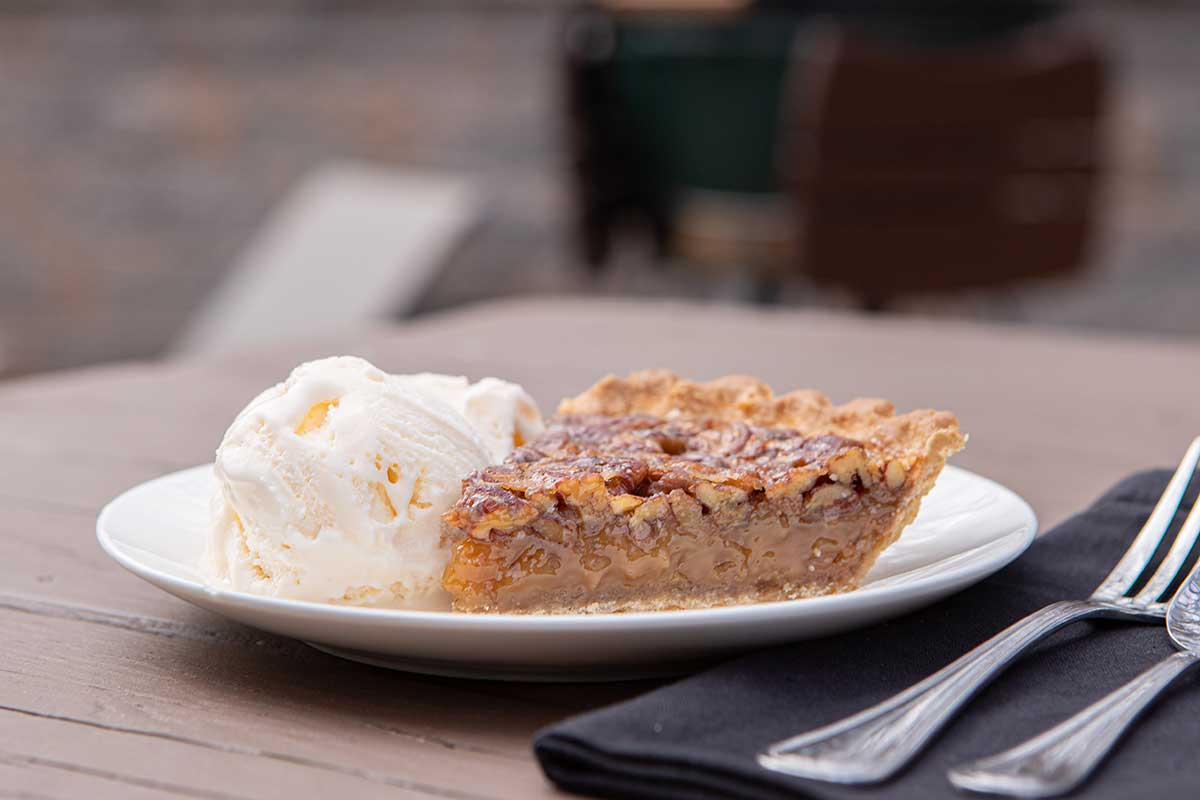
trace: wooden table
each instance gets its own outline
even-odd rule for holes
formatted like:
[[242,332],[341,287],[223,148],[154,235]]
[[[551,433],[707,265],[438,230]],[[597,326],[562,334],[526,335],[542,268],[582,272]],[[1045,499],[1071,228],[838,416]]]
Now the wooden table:
[[554,795],[529,755],[528,741],[539,725],[645,690],[646,684],[567,686],[484,683],[399,674],[339,661],[294,642],[248,630],[189,606],[128,575],[103,555],[93,539],[93,521],[100,506],[121,489],[165,472],[208,460],[226,425],[245,401],[302,359],[341,352],[360,353],[388,370],[495,374],[524,383],[549,410],[561,395],[578,391],[606,372],[661,364],[698,378],[736,371],[758,374],[780,388],[815,385],[841,400],[860,393],[891,397],[902,407],[935,405],[956,410],[973,440],[955,462],[994,477],[1027,496],[1047,524],[1054,523],[1133,469],[1174,463],[1189,437],[1200,431],[1200,346],[1188,343],[1063,335],[1020,329],[806,313],[767,313],[698,306],[545,301],[484,306],[370,334],[218,361],[170,364],[132,364],[53,375],[0,386],[0,701],[0,797],[231,798],[281,796],[525,798]]

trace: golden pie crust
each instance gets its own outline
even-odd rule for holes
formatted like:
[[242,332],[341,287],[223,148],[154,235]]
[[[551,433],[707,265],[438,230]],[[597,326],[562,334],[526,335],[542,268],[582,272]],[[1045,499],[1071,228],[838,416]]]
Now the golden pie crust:
[[966,443],[953,413],[925,410],[896,415],[890,402],[863,398],[834,406],[823,393],[804,390],[777,396],[761,380],[733,375],[705,383],[690,382],[664,370],[649,370],[625,378],[607,377],[576,398],[564,400],[542,436],[518,449],[504,463],[476,472],[464,481],[461,500],[443,517],[443,535],[451,540],[452,556],[442,579],[458,612],[582,613],[682,609],[813,596],[855,589],[877,558],[912,519],[948,457]]

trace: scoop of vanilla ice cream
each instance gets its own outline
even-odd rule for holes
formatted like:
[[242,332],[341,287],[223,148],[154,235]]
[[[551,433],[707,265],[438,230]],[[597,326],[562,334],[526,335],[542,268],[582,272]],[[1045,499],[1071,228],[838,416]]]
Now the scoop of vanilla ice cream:
[[493,464],[501,461],[513,450],[541,433],[544,427],[540,412],[535,402],[520,385],[489,377],[472,384],[464,377],[425,373],[395,376],[397,380],[431,396],[436,400],[449,405],[465,418],[486,445]]
[[516,444],[541,432],[541,418],[535,403],[519,386],[490,378],[471,385],[465,378],[427,374],[393,377],[360,358],[338,357],[301,364],[285,381],[260,394],[236,417],[216,453],[212,535],[202,568],[211,582],[238,590],[300,600],[425,609],[448,609],[449,599],[439,582],[450,553],[441,536],[440,517],[460,496],[462,479],[474,470],[503,459]]

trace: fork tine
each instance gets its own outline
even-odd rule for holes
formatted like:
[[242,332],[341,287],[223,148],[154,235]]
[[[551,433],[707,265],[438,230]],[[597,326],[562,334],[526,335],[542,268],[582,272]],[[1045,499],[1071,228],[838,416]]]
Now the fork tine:
[[[1191,443],[1177,469],[1143,527],[1111,573],[1106,577],[1092,594],[1092,598],[1113,600],[1123,596],[1143,572],[1156,551],[1171,522],[1200,459],[1200,437],[1196,437]],[[1168,585],[1180,566],[1176,563],[1163,586]],[[1192,547],[1189,543],[1187,547],[1178,557],[1180,564]],[[1181,530],[1181,535],[1176,540],[1177,546],[1186,531]]]
[[1200,502],[1196,502],[1193,506],[1180,529],[1168,553],[1151,578],[1134,599],[1135,603],[1155,603],[1177,576],[1200,534]]

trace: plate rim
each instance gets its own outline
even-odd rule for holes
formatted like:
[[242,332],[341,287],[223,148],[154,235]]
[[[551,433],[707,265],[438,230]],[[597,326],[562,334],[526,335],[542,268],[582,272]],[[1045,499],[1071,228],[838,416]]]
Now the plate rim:
[[380,623],[393,622],[410,628],[515,630],[625,630],[652,628],[667,624],[687,627],[726,623],[748,617],[772,617],[786,610],[820,617],[825,609],[862,599],[882,602],[894,597],[904,598],[916,591],[935,593],[949,584],[970,585],[980,578],[995,573],[1023,555],[1037,537],[1039,521],[1033,507],[1015,491],[992,479],[953,464],[944,468],[984,482],[1013,500],[1024,518],[1021,524],[1009,533],[960,552],[951,557],[1012,541],[999,555],[981,562],[970,562],[908,582],[863,587],[853,591],[800,599],[768,601],[707,608],[597,614],[536,614],[474,613],[346,606],[273,597],[223,589],[176,576],[131,557],[112,538],[106,524],[130,495],[189,473],[212,468],[212,463],[179,469],[129,487],[104,505],[96,519],[96,536],[101,549],[120,566],[137,577],[188,602],[186,595],[202,593],[215,602],[236,604],[271,613],[298,614],[325,622],[353,620]]

